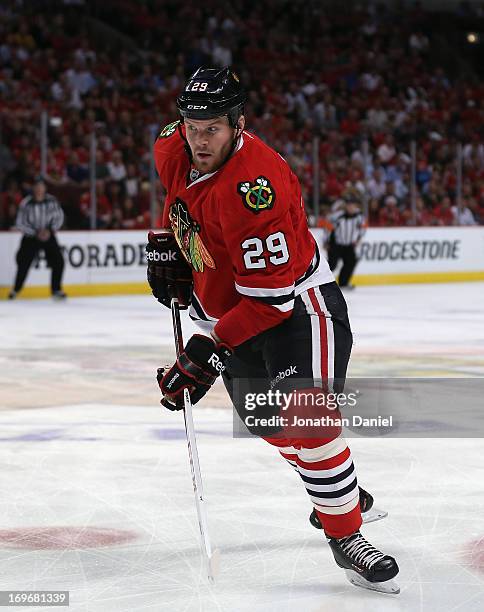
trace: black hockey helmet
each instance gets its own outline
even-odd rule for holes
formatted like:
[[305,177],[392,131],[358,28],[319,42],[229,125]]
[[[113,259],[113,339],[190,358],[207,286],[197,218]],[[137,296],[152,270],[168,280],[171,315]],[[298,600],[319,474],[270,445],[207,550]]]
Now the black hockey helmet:
[[206,68],[200,67],[189,78],[184,89],[177,99],[176,104],[182,118],[187,118],[203,120],[227,115],[230,127],[236,128],[238,119],[243,113],[244,104],[246,100],[246,93],[240,83],[238,76],[228,67],[220,68]]

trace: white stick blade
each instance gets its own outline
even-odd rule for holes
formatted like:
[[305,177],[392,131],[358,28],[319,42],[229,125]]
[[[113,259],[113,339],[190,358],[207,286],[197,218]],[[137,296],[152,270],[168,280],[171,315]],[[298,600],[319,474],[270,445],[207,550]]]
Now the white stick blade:
[[217,577],[219,573],[220,569],[220,550],[216,548],[213,552],[211,556],[208,560],[208,575],[209,581],[213,583]]

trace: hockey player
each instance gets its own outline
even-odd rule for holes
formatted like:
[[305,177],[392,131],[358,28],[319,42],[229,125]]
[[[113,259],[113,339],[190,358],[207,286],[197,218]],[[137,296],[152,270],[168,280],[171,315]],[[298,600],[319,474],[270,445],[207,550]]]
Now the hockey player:
[[[295,391],[324,389],[332,379],[344,380],[353,342],[345,302],[326,261],[321,258],[307,225],[300,184],[283,158],[245,128],[244,105],[246,95],[236,75],[229,69],[199,68],[190,78],[176,102],[182,119],[165,126],[154,144],[154,155],[159,176],[167,191],[162,232],[150,233],[147,248],[149,282],[155,297],[167,307],[175,296],[181,305],[190,308],[190,315],[207,335],[193,334],[175,364],[167,370],[160,368],[157,377],[163,397],[162,404],[173,411],[182,408],[183,389],[188,388],[194,405],[204,396],[220,373],[236,410],[243,420],[247,413],[235,381],[245,381],[252,389],[271,388]],[[399,571],[394,559],[371,546],[359,531],[361,524],[360,494],[350,451],[339,430],[310,437],[301,432],[277,428],[252,429],[267,439],[300,475],[314,506],[311,523],[322,526],[337,564],[346,570],[351,582],[378,591],[399,592],[391,580]],[[362,492],[364,504],[372,500]]]

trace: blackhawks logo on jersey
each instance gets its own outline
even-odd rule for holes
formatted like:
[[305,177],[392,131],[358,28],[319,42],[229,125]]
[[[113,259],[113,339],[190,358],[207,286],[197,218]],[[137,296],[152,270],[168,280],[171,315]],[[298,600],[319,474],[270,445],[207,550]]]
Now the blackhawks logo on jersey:
[[190,217],[186,204],[181,199],[177,198],[170,208],[169,218],[178,244],[184,256],[188,262],[196,272],[203,272],[206,266],[215,270],[216,266],[214,260],[205,246],[199,234],[200,230],[200,225]]
[[256,214],[264,210],[272,209],[275,202],[276,194],[274,189],[267,178],[263,176],[259,176],[254,182],[245,181],[237,184],[237,192],[242,196],[244,206]]
[[166,138],[170,136],[176,131],[177,127],[180,122],[179,120],[176,121],[171,123],[165,126],[161,131],[158,137],[159,138]]

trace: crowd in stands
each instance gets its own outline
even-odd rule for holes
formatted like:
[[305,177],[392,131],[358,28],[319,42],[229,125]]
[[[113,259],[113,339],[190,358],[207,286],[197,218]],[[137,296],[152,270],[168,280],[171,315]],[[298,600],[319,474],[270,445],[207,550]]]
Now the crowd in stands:
[[[405,9],[392,10],[383,3],[355,4],[352,10],[335,10],[327,3],[302,0],[232,0],[229,7],[223,0],[208,0],[198,4],[168,0],[42,1],[30,3],[7,0],[0,8],[0,230],[13,227],[17,206],[40,171],[40,114],[45,109],[49,115],[47,169],[48,188],[65,206],[68,229],[90,227],[90,196],[89,157],[91,133],[97,136],[96,169],[97,228],[127,229],[151,227],[149,182],[151,147],[154,132],[178,117],[174,101],[187,75],[200,65],[234,65],[250,93],[246,111],[248,128],[282,153],[300,179],[308,211],[312,212],[313,175],[313,137],[319,137],[319,203],[321,216],[329,212],[348,191],[357,192],[368,208],[369,226],[484,224],[484,81],[464,48],[449,55],[444,17],[439,28],[432,27],[434,16],[416,3]],[[464,4],[447,22],[449,28],[470,16],[473,23],[484,23],[484,8]],[[411,142],[416,142],[416,212],[411,211]],[[457,151],[460,142],[462,154],[462,190],[458,199]],[[156,196],[160,211],[164,195],[157,180]]]

